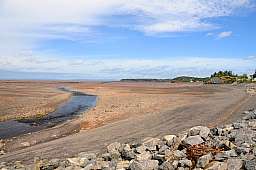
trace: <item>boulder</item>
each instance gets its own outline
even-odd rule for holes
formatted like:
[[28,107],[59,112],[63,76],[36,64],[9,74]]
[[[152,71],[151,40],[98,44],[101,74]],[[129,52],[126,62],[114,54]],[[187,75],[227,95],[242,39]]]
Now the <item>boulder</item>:
[[107,150],[109,154],[110,153],[112,159],[116,160],[119,159],[120,155],[121,157],[121,153],[119,151],[121,147],[121,144],[117,142],[113,143],[107,146]]
[[211,162],[208,167],[209,168],[204,169],[207,170],[227,170],[227,163],[223,162],[220,162],[214,161],[215,162]]
[[254,160],[245,160],[244,166],[245,170],[255,170],[256,168],[256,159],[252,159]]
[[178,161],[166,161],[163,163],[162,164],[159,168],[161,170],[173,170],[177,169],[178,165]]
[[170,151],[170,147],[166,146],[168,145],[164,145],[159,149],[158,153],[161,154],[166,154],[166,151]]
[[185,152],[179,150],[175,150],[173,154],[176,159],[186,158],[187,156]]
[[167,135],[163,137],[163,141],[165,141],[167,145],[171,147],[171,146],[177,142],[178,140],[177,136],[173,135]]
[[144,160],[148,160],[152,158],[152,154],[151,156],[150,152],[146,151],[140,154],[135,154],[135,160],[140,161]]
[[189,136],[194,136],[198,135],[205,139],[207,138],[210,132],[210,129],[206,127],[202,126],[198,126],[191,128],[189,131]]
[[191,160],[185,159],[181,160],[179,160],[179,162],[178,166],[183,167],[192,167],[192,165],[193,165]]
[[130,145],[126,144],[124,146],[123,144],[121,151],[121,155],[124,159],[129,160],[134,159],[135,158],[135,154],[133,150],[131,149]]
[[240,159],[228,159],[227,164],[228,170],[238,170],[242,169],[243,165],[243,161]]
[[135,150],[136,153],[141,153],[145,152],[147,148],[145,147],[147,146],[141,145],[135,148]]
[[205,168],[208,163],[209,165],[209,163],[212,159],[212,154],[211,153],[206,155],[205,155],[199,158],[197,162],[196,167],[201,168]]
[[156,151],[157,149],[157,147],[160,143],[160,139],[156,138],[146,138],[144,139],[142,144],[149,150],[152,151]]
[[115,142],[107,146],[107,151],[111,154],[112,153],[116,153],[114,152],[118,151],[118,153],[121,146],[121,144],[117,142]]
[[190,136],[188,137],[184,140],[183,141],[184,144],[187,145],[196,145],[204,143],[204,140],[200,137],[202,136],[197,135],[195,136]]
[[158,168],[158,163],[160,163],[156,160],[146,160],[142,161],[132,161],[132,162],[129,167],[132,170],[157,170]]
[[219,153],[218,152],[215,156],[215,160],[220,161],[226,160],[226,159],[234,157],[237,157],[237,154],[235,150],[228,150],[230,151],[226,151]]
[[129,168],[130,162],[126,160],[122,160],[124,161],[118,161],[115,169],[118,170],[124,170]]

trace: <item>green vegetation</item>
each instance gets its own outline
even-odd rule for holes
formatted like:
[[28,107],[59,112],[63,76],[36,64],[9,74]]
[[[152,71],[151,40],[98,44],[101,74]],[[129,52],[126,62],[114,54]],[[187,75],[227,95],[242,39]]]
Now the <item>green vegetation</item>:
[[204,82],[209,80],[209,77],[203,78],[194,77],[184,76],[179,76],[181,77],[177,77],[171,80],[173,82]]
[[225,70],[227,71],[222,71],[216,72],[211,75],[211,79],[206,83],[219,84],[223,84],[240,83],[249,83],[253,82],[256,77],[256,70],[255,73],[252,75],[246,75],[248,74],[239,75],[235,74],[231,71]]
[[243,75],[234,74],[232,71],[228,70],[224,70],[226,71],[221,71],[215,72],[209,77],[203,77],[205,78],[198,77],[186,76],[182,76],[171,79],[121,79],[122,82],[173,82],[171,83],[180,82],[202,82],[210,84],[223,84],[242,83],[247,83],[256,82],[256,70],[255,73],[253,75],[241,74]]
[[216,72],[211,75],[211,77],[223,77],[226,76],[235,77],[238,75],[234,75],[232,71],[229,71],[225,70],[227,71],[222,71]]

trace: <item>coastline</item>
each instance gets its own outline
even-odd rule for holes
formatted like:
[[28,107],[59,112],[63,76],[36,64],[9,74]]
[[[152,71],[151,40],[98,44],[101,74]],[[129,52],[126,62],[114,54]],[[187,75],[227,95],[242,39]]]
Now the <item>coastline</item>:
[[[138,98],[147,96],[148,100],[160,98],[167,99],[173,99],[169,101],[174,101],[179,98],[186,98],[186,105],[180,104],[178,108],[169,107],[166,111],[162,110],[159,112],[137,112],[110,120],[109,122],[105,121],[101,126],[87,129],[71,135],[47,142],[27,147],[23,149],[14,149],[2,156],[0,160],[7,161],[21,160],[27,162],[32,162],[34,157],[39,156],[43,158],[48,158],[73,156],[82,151],[96,151],[106,147],[110,143],[115,141],[124,142],[129,142],[136,141],[148,136],[157,137],[161,136],[169,132],[176,134],[181,131],[197,125],[208,125],[216,121],[224,115],[223,119],[216,124],[220,125],[241,117],[241,112],[249,107],[256,105],[256,99],[254,95],[250,103],[246,104],[231,114],[232,116],[225,117],[227,111],[235,105],[243,100],[244,96],[248,96],[244,87],[223,86],[213,87],[197,85],[190,87],[187,85],[180,85],[174,88],[167,84],[147,84],[142,88],[140,84],[111,84],[103,85],[99,83],[85,86],[80,84],[72,87],[88,93],[98,95],[100,104],[107,102],[110,108],[109,101],[113,102],[120,101],[128,103],[121,105],[123,109],[127,107],[130,101],[134,102],[134,96]],[[94,118],[99,120],[101,114],[106,114],[110,115],[114,112],[105,112],[97,109],[98,105],[83,116],[77,121],[80,125],[80,121],[85,119],[93,113],[100,111]],[[44,133],[54,135],[66,129],[64,127],[54,132]],[[220,107],[218,108],[214,107],[213,102]],[[122,94],[120,98],[115,95]],[[131,100],[126,100],[129,96]],[[157,98],[152,97],[154,94]],[[135,110],[139,110],[135,106]],[[32,139],[36,139],[35,135]],[[193,114],[193,119],[190,118]],[[184,124],[184,119],[187,122]],[[23,141],[31,139],[32,137]]]

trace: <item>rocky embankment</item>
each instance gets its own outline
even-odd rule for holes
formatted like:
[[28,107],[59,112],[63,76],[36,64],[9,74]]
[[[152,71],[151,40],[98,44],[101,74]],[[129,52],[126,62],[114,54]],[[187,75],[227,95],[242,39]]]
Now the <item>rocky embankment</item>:
[[165,135],[162,139],[154,138],[146,138],[139,143],[127,144],[123,144],[116,142],[107,146],[107,151],[100,153],[79,153],[76,157],[70,158],[46,160],[38,158],[35,158],[33,165],[22,165],[21,162],[7,163],[1,162],[0,167],[2,169],[40,169],[44,170],[57,169],[67,169],[71,170],[76,169],[83,169],[87,170],[94,169],[114,169],[123,170],[127,169],[136,170],[154,170],[158,169],[163,170],[171,170],[175,169],[184,170],[194,169],[199,170],[203,169],[212,170],[237,170],[241,169],[252,170],[256,169],[256,110],[245,111],[243,119],[234,123],[218,128],[209,128],[201,126],[194,127],[177,135]]

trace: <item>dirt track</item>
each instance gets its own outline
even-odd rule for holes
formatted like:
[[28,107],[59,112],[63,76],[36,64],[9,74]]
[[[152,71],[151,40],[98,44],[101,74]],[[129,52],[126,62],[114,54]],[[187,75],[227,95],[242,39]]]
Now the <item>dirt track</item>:
[[[163,108],[163,111],[157,111],[149,113],[139,114],[132,113],[131,116],[126,116],[114,121],[109,121],[100,127],[84,130],[78,133],[69,136],[33,146],[20,150],[10,152],[0,158],[0,161],[7,161],[22,160],[32,162],[35,156],[39,156],[45,158],[56,157],[71,156],[83,151],[97,151],[113,141],[128,142],[136,141],[148,136],[157,137],[167,134],[174,134],[187,128],[197,125],[203,125],[214,126],[229,122],[236,119],[240,118],[242,111],[256,106],[256,97],[247,95],[244,87],[230,86],[198,86],[189,86],[183,87],[179,86],[171,89],[165,87],[161,88],[155,88],[149,90],[151,94],[153,90],[157,94],[161,92],[173,94],[167,97],[178,99],[186,99],[176,107],[169,107]],[[129,90],[138,93],[145,92],[147,89],[129,86]],[[110,85],[111,89],[127,89],[127,86],[114,85]],[[107,84],[105,87],[109,87]],[[178,93],[172,93],[176,91]]]

